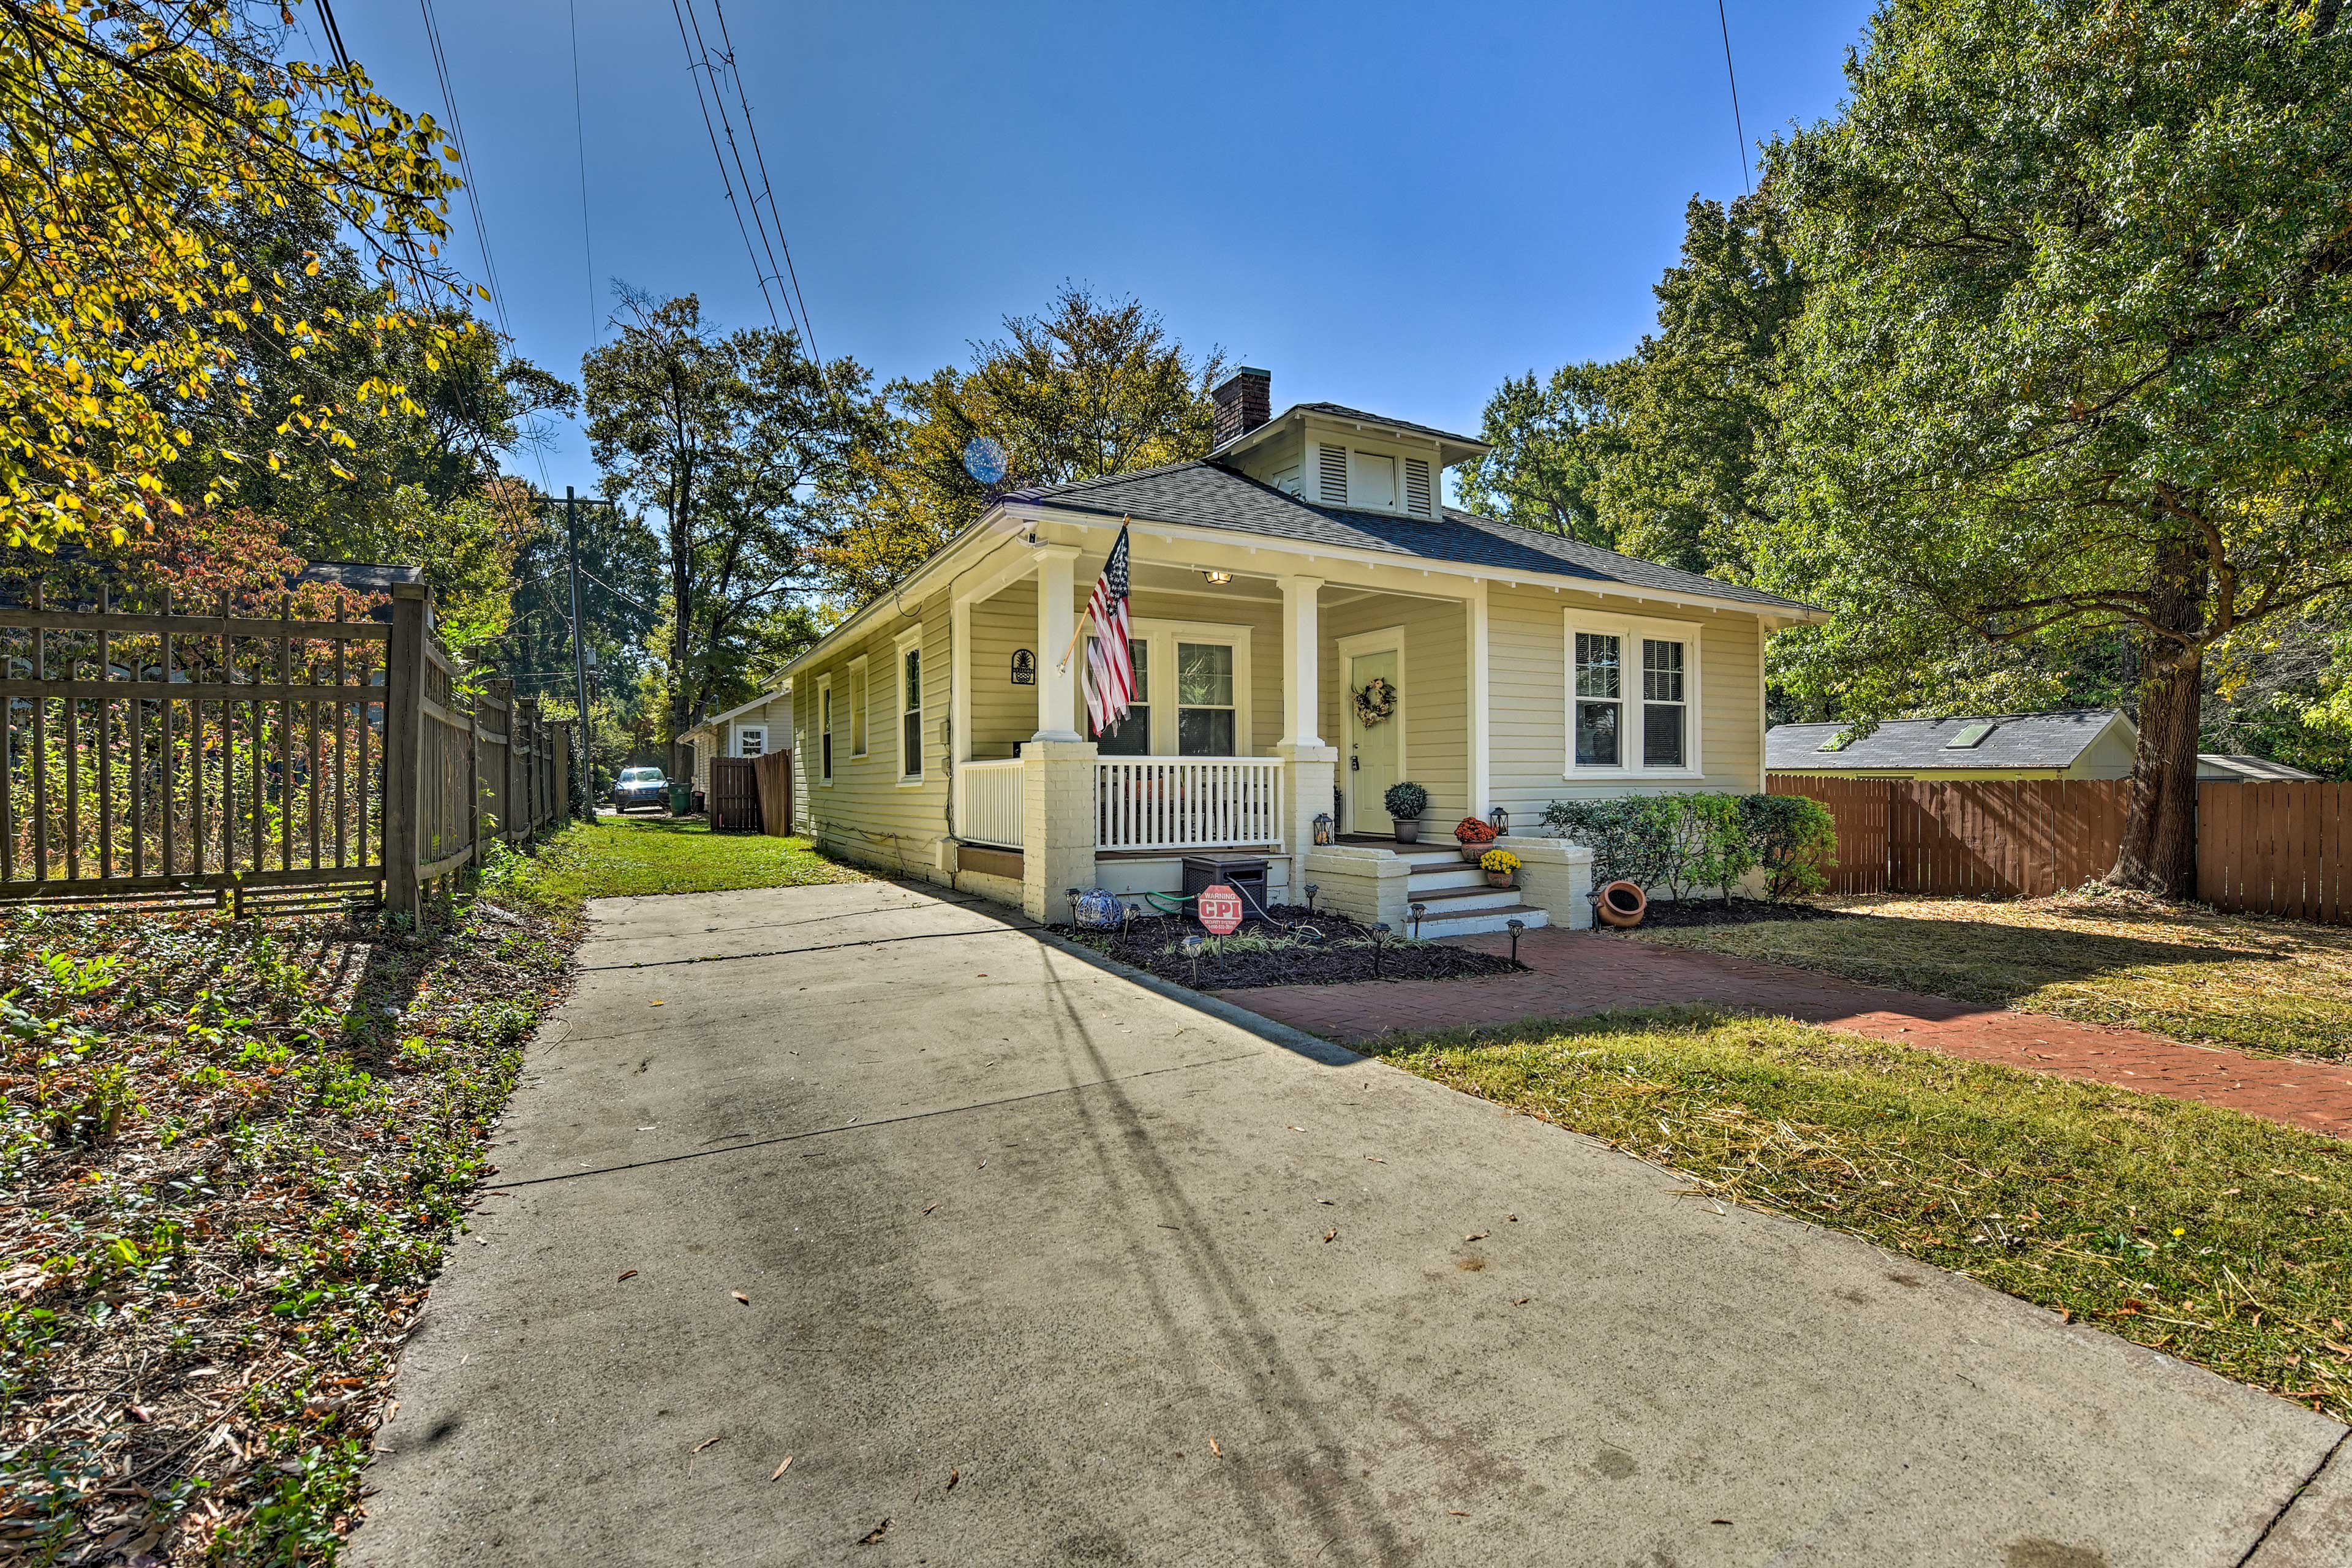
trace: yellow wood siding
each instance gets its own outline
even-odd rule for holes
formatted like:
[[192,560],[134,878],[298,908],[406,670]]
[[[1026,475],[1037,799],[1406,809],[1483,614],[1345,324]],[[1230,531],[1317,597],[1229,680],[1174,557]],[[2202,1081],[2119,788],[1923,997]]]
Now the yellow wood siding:
[[[900,675],[896,638],[917,623],[915,616],[897,614],[877,617],[869,629],[794,672],[794,752],[803,759],[801,825],[825,847],[857,861],[920,877],[935,877],[936,847],[947,830],[948,780],[941,728],[949,711],[950,628],[948,595],[942,590],[915,607],[921,628],[921,739],[924,770],[920,783],[902,785],[899,763]],[[863,758],[850,755],[849,667],[861,655],[867,660],[866,709],[868,752]],[[835,701],[834,784],[820,782],[819,694],[829,677]]]
[[[1318,616],[1322,637],[1318,662],[1321,735],[1339,751],[1339,786],[1349,790],[1349,752],[1353,722],[1348,671],[1338,648],[1341,639],[1390,627],[1403,629],[1403,656],[1397,681],[1405,725],[1403,778],[1421,784],[1431,795],[1423,820],[1449,826],[1468,813],[1468,720],[1469,655],[1467,606],[1457,601],[1378,595],[1321,611]],[[1374,814],[1366,812],[1358,820],[1370,821]]]
[[[1748,793],[1761,790],[1762,672],[1758,622],[1744,614],[1696,612],[1581,594],[1497,586],[1489,589],[1491,799],[1512,812],[1516,825],[1534,825],[1551,800],[1704,789]],[[1702,776],[1696,779],[1566,777],[1566,611],[1686,625],[1696,632],[1699,665],[1697,724]]]

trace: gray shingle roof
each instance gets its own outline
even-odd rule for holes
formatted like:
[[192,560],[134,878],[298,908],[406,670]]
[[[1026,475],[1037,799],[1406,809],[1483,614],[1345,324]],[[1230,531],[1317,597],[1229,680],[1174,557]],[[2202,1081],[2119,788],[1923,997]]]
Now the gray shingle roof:
[[1810,606],[1759,589],[1636,559],[1566,538],[1446,508],[1441,520],[1424,520],[1312,504],[1220,464],[1199,460],[1045,489],[1034,496],[1040,504],[1115,517],[1125,515],[1184,526],[1217,529],[1412,558],[1484,566],[1507,572],[1613,584],[1754,605],[1763,608],[1802,610]]
[[[1886,721],[1840,752],[1822,752],[1819,747],[1848,728],[1843,723],[1781,724],[1767,732],[1767,771],[1830,771],[1935,768],[2063,768],[2069,766],[2117,714],[2115,710],[2085,710],[2037,714],[1963,716],[1938,719]],[[1977,746],[1948,750],[1946,745],[1968,725],[1990,722],[1996,727]]]
[[1320,401],[1297,405],[1270,423],[1278,423],[1295,414],[1305,412],[1414,432],[1446,441],[1483,447],[1488,444],[1477,438],[1332,403]]
[[2317,782],[2320,776],[2291,765],[2248,754],[2210,753],[2200,752],[2199,759],[2200,775],[2208,777],[2224,776],[2252,782]]

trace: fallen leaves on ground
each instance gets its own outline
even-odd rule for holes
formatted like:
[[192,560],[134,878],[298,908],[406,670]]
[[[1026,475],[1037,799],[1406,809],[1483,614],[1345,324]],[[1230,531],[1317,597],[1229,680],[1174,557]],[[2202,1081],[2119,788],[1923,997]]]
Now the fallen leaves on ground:
[[868,1533],[860,1539],[859,1545],[871,1545],[880,1542],[891,1523],[890,1518],[886,1517]]

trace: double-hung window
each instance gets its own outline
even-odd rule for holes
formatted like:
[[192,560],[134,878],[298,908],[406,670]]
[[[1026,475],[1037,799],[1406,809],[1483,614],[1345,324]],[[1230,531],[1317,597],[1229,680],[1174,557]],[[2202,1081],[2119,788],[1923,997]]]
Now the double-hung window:
[[866,757],[868,752],[868,723],[869,703],[867,660],[862,658],[850,662],[847,679],[849,754],[853,759]]
[[1234,647],[1229,643],[1177,641],[1177,753],[1185,756],[1230,756],[1235,754],[1236,721]]
[[1680,640],[1646,637],[1643,638],[1643,765],[1648,769],[1685,767],[1687,713],[1685,678],[1685,643]]
[[[1097,742],[1099,756],[1140,756],[1151,754],[1151,723],[1150,642],[1141,637],[1131,638],[1128,646],[1135,675],[1134,692],[1128,713],[1106,730],[1094,731],[1089,714],[1089,734]],[[1088,651],[1091,656],[1097,638],[1088,636]]]
[[1573,759],[1576,767],[1617,767],[1622,765],[1622,637],[1617,634],[1579,631],[1573,633],[1574,679]]
[[1683,623],[1622,618],[1573,611],[1567,616],[1568,710],[1567,774],[1688,776],[1700,772],[1696,712],[1698,700],[1698,628]]
[[917,782],[923,777],[921,658],[919,631],[908,633],[898,647],[900,673],[900,736],[901,782]]
[[820,782],[828,785],[834,782],[834,761],[835,721],[833,691],[829,678],[820,685],[818,699],[819,717]]
[[739,725],[736,731],[737,753],[738,758],[755,759],[765,753],[766,725]]

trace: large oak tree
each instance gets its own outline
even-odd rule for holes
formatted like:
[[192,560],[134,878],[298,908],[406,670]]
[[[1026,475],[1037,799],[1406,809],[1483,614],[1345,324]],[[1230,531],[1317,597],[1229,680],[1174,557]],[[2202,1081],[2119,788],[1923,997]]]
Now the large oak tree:
[[2112,880],[2173,895],[2193,887],[2198,712],[2202,665],[2215,644],[2270,619],[2300,616],[2352,589],[2352,48],[2333,5],[2290,0],[1890,0],[1849,66],[1850,97],[1842,115],[1775,148],[1767,176],[1808,286],[1790,354],[1772,514],[1750,531],[1765,581],[1833,605],[1837,625],[1800,643],[1783,675],[1832,688],[1865,711],[1914,670],[1966,645],[2127,636],[2138,644],[2140,742],[2128,823]]

